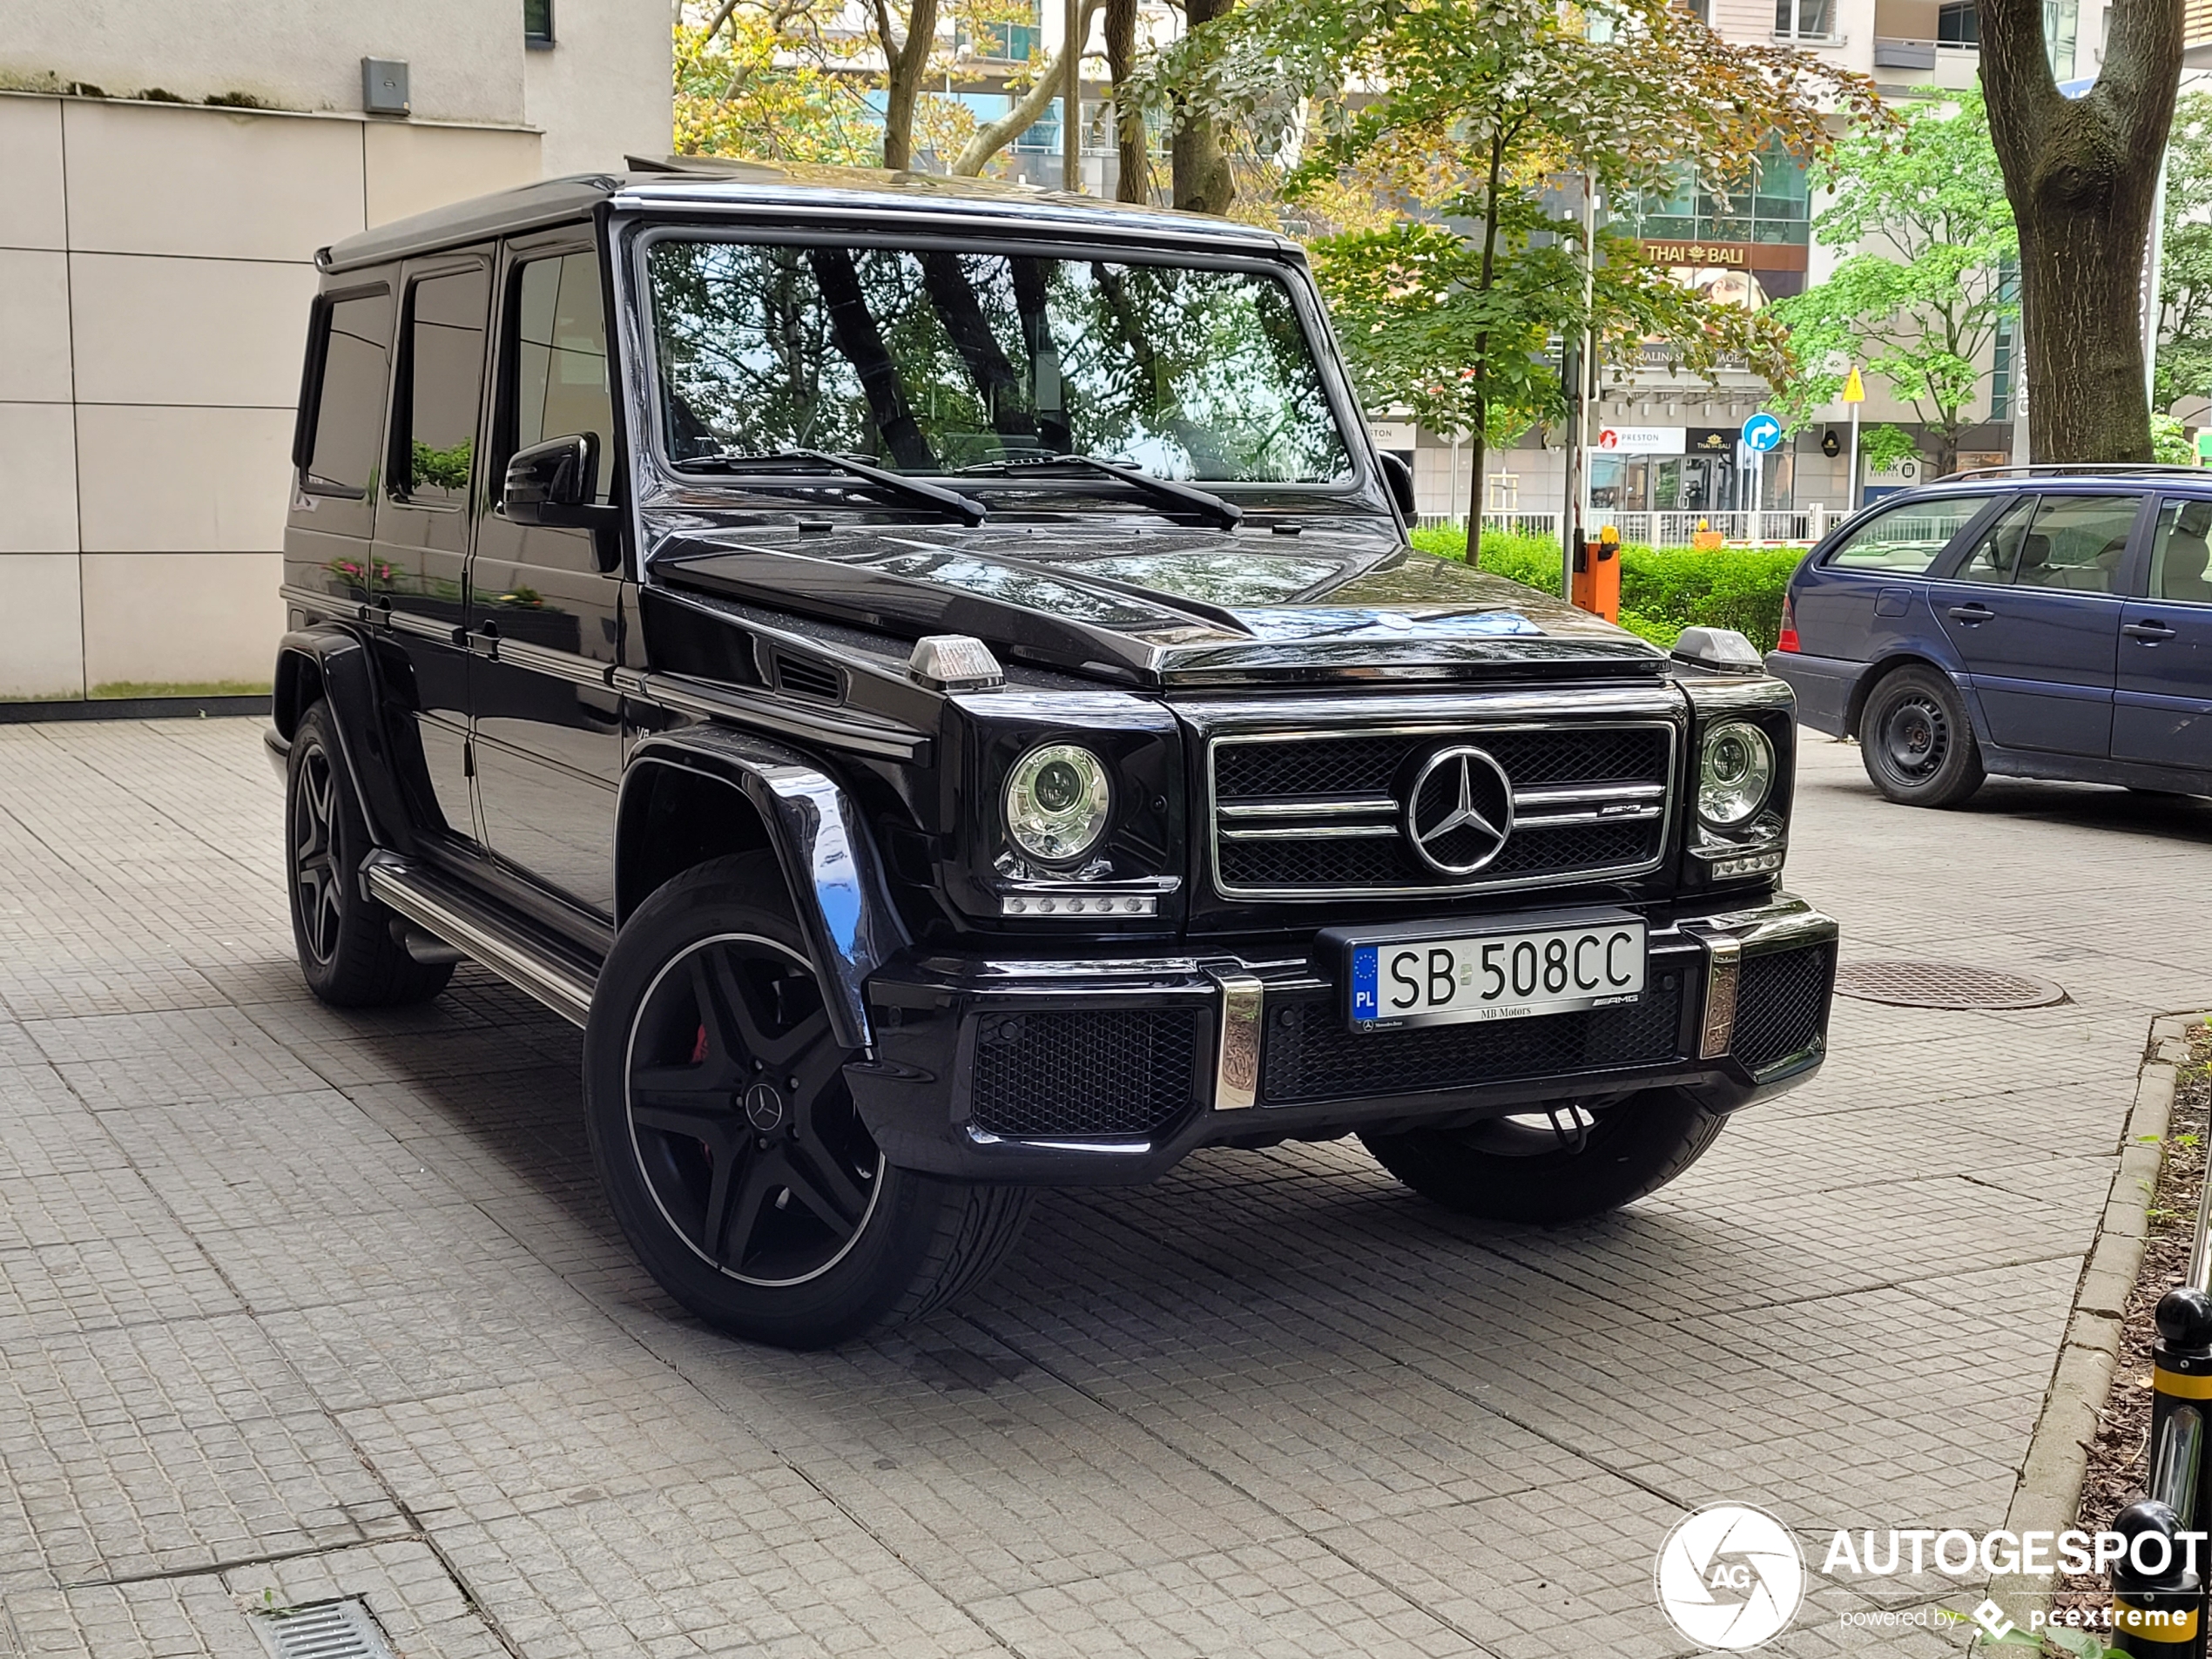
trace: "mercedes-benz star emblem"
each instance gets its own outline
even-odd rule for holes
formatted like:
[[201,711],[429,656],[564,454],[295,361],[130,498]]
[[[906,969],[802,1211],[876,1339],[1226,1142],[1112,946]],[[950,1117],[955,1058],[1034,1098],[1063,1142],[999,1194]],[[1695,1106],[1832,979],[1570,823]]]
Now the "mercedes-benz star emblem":
[[1433,753],[1415,774],[1404,796],[1404,832],[1409,845],[1423,861],[1442,874],[1469,875],[1491,861],[1502,848],[1513,830],[1513,798],[1510,782],[1500,764],[1484,750],[1470,746],[1453,746]]

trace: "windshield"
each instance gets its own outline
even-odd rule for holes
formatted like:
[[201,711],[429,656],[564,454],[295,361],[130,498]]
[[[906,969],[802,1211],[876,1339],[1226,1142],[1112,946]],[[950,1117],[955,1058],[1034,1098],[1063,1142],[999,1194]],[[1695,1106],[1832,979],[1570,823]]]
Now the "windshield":
[[1251,272],[1032,256],[663,239],[647,254],[664,430],[674,462],[813,449],[858,456],[900,472],[936,474],[1071,452],[1120,462],[1157,477],[1184,480],[1325,482],[1349,478],[1352,467],[1288,287],[1277,277]]

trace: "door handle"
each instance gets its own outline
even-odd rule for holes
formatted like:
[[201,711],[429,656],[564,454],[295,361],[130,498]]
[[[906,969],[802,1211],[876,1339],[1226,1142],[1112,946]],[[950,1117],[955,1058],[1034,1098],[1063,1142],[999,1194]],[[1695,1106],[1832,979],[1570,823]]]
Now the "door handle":
[[2152,644],[2175,637],[2175,629],[2155,622],[2141,622],[2124,624],[2121,631],[2125,635],[2141,642]]
[[1951,607],[1948,614],[1954,619],[1971,625],[1992,619],[1997,615],[1992,609],[1978,603],[1970,603]]

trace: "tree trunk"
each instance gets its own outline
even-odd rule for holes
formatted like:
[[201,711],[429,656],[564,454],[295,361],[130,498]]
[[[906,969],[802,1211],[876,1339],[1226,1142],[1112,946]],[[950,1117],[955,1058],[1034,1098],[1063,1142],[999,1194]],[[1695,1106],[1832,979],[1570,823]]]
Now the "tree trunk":
[[1117,150],[1116,200],[1141,204],[1150,200],[1150,151],[1141,110],[1125,106],[1122,91],[1134,66],[1136,0],[1106,0],[1105,38],[1114,95]]
[[[1174,207],[1216,214],[1225,214],[1233,199],[1233,179],[1217,122],[1192,115],[1186,105],[1177,109],[1170,145]],[[1234,0],[1184,0],[1187,27],[1192,30],[1229,12]]]
[[[1479,567],[1481,522],[1486,486],[1489,332],[1486,328],[1476,335],[1474,356],[1474,422],[1470,439],[1471,475],[1466,560],[1470,568]],[[1502,128],[1494,131],[1490,147],[1484,203],[1483,246],[1476,291],[1487,293],[1494,284],[1499,192],[1507,140]]]
[[2180,71],[2182,30],[2181,0],[2117,0],[2111,9],[2104,63],[2093,89],[2078,100],[2060,94],[2048,68],[2040,0],[1979,0],[1980,61],[1993,138],[2019,226],[2021,307],[2031,450],[2036,462],[2136,462],[2152,459],[2138,287],[2161,157],[2171,120]]
[[[978,177],[987,163],[1041,118],[1064,89],[1067,46],[1038,71],[1030,86],[1014,105],[1008,115],[978,128],[950,169],[953,176]],[[1082,31],[1086,37],[1099,0],[1086,0],[1082,17]]]
[[877,0],[875,10],[879,43],[885,54],[887,64],[887,98],[884,126],[883,165],[889,170],[907,170],[912,165],[913,130],[922,78],[927,71],[935,37],[939,0],[913,0],[902,38],[894,29],[887,0]]

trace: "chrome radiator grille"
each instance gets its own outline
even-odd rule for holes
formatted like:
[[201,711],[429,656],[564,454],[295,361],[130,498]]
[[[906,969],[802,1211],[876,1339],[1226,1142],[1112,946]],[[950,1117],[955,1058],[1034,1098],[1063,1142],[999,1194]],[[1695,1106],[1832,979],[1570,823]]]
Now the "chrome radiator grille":
[[1308,732],[1238,732],[1216,735],[1210,747],[1216,887],[1231,898],[1315,898],[1460,893],[1629,875],[1654,869],[1663,854],[1675,762],[1675,726],[1662,719],[1583,724],[1392,727],[1319,735]]

